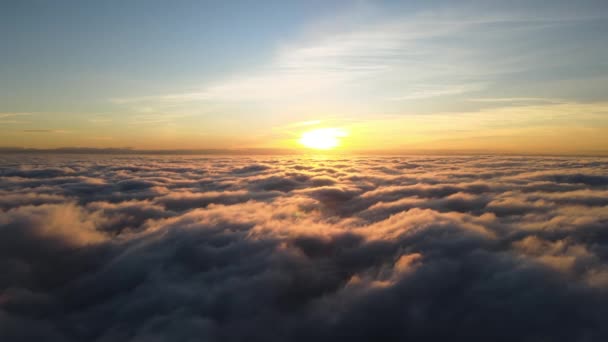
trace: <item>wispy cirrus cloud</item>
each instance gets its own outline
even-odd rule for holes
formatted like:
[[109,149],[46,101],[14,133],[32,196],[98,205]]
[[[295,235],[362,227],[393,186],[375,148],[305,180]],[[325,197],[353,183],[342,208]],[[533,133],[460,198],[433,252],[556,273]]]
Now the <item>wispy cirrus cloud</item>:
[[[354,15],[355,24],[325,25],[296,41],[283,43],[277,48],[274,58],[267,64],[248,72],[211,83],[196,90],[149,96],[112,99],[117,104],[148,102],[159,104],[224,101],[228,102],[275,101],[279,102],[312,99],[327,99],[328,95],[352,97],[369,88],[366,95],[373,104],[385,100],[418,100],[477,92],[498,81],[500,76],[561,63],[553,58],[539,66],[539,59],[546,54],[559,54],[560,46],[532,51],[526,48],[527,44],[543,44],[535,40],[541,31],[606,18],[606,13],[576,12],[569,11],[567,6],[557,6],[541,18],[516,9],[493,10],[485,6],[467,5],[467,9],[445,6],[433,11],[424,9],[403,15],[394,15],[382,20]],[[509,54],[504,53],[504,46],[516,49]],[[572,53],[568,47],[564,45],[562,54]],[[393,85],[400,80],[399,87]],[[476,44],[476,39],[484,44]],[[380,97],[373,94],[382,93]]]
[[27,120],[23,120],[24,117],[28,117],[34,114],[30,113],[0,113],[0,124],[15,124],[28,123],[28,121]]

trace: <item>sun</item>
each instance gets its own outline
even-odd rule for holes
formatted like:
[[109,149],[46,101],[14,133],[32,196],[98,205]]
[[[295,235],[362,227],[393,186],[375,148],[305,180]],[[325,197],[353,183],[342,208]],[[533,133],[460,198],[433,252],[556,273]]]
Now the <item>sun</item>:
[[300,144],[308,148],[315,149],[323,150],[327,150],[332,149],[340,145],[340,138],[344,137],[347,135],[345,131],[341,129],[337,128],[320,128],[304,132],[299,140]]

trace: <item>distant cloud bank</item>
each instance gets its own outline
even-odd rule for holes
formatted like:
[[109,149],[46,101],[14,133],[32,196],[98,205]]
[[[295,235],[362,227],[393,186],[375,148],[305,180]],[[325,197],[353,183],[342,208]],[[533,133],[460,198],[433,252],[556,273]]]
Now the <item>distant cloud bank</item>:
[[370,341],[607,341],[608,333],[608,158],[475,156],[346,157],[310,158],[302,156],[273,157],[28,155],[8,154],[0,156],[0,341]]

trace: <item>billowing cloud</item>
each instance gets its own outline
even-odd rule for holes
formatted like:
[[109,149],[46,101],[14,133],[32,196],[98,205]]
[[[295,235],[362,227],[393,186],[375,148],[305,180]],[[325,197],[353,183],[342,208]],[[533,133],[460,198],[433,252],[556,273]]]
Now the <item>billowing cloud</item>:
[[605,341],[608,337],[605,318],[608,313],[608,181],[608,160],[595,158],[413,156],[317,159],[298,156],[283,157],[97,156],[91,157],[17,156],[4,156],[0,165],[0,341],[332,341],[336,340],[515,341]]

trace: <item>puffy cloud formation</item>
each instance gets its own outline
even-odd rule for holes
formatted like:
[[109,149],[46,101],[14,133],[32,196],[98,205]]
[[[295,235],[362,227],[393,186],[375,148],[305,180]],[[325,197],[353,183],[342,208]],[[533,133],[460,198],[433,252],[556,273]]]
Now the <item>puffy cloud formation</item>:
[[608,341],[608,159],[513,157],[360,157],[318,159],[299,157],[240,157],[34,156],[0,156],[0,340],[9,341],[447,341]]

